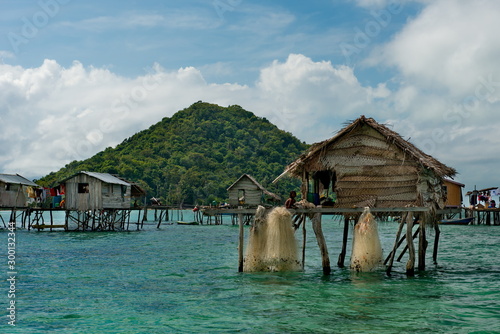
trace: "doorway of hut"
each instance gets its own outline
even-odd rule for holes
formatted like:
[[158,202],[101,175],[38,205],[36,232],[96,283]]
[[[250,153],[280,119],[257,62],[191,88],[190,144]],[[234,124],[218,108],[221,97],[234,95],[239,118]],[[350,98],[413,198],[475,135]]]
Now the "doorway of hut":
[[337,179],[335,171],[324,170],[322,171],[317,171],[307,175],[307,188],[305,192],[307,195],[306,200],[316,205],[321,205],[324,207],[333,207],[337,198],[336,193],[336,183]]

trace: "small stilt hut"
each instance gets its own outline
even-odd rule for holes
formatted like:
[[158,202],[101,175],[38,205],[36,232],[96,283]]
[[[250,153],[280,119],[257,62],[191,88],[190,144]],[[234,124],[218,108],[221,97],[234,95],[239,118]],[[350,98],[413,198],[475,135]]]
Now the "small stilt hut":
[[[121,230],[126,229],[125,224],[127,222],[127,229],[130,217],[132,194],[132,185],[128,182],[120,178],[107,173],[81,171],[61,181],[59,186],[63,191],[65,195],[65,201],[64,208],[66,211],[66,230],[70,221],[78,225],[77,230],[113,230],[116,228]],[[140,191],[136,191],[138,197],[144,194]]]
[[[39,186],[35,183],[18,174],[0,174],[0,207],[9,208],[19,208],[26,207],[29,196],[29,192],[34,192],[34,188],[39,188]],[[32,196],[34,199],[35,195]]]
[[234,207],[239,206],[252,207],[256,207],[259,205],[263,205],[271,203],[278,203],[282,200],[279,196],[267,190],[251,176],[247,174],[243,174],[240,178],[233,183],[228,189],[229,204]]
[[[278,177],[275,182],[285,174],[300,178],[302,182],[302,197],[318,206],[325,202],[330,203],[334,202],[332,211],[343,212],[346,218],[344,237],[343,254],[339,258],[339,265],[343,267],[343,259],[347,239],[348,219],[353,218],[352,214],[359,216],[361,207],[370,207],[374,213],[381,215],[403,215],[397,237],[399,239],[404,222],[408,224],[407,240],[410,251],[410,258],[406,271],[411,275],[413,271],[413,260],[412,255],[413,243],[412,230],[414,221],[419,220],[419,243],[419,269],[425,268],[425,224],[432,224],[439,233],[436,221],[436,211],[445,207],[446,193],[443,180],[455,176],[456,170],[445,165],[419,149],[386,126],[378,123],[372,118],[361,116],[346,126],[330,139],[314,144],[294,162],[287,166],[283,174]],[[324,243],[320,224],[316,223],[315,231],[323,254],[328,254]],[[388,274],[392,265],[397,239],[389,263]],[[330,263],[324,259],[323,263]]]

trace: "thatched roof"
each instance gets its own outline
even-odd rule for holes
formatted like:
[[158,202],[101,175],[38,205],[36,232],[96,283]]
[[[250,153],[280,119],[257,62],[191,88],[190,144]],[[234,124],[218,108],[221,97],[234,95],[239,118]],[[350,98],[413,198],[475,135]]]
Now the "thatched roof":
[[295,161],[288,165],[285,170],[274,182],[286,174],[289,174],[300,178],[302,170],[311,164],[316,164],[325,153],[328,152],[330,146],[338,142],[344,137],[360,127],[366,125],[372,128],[382,135],[389,144],[393,144],[400,149],[407,155],[409,160],[413,160],[424,168],[432,170],[438,177],[447,177],[451,178],[457,174],[456,170],[443,164],[431,156],[425,153],[409,142],[405,140],[397,133],[393,131],[384,125],[378,123],[372,118],[367,118],[363,116],[353,121],[331,138],[318,143],[313,144],[310,148]]

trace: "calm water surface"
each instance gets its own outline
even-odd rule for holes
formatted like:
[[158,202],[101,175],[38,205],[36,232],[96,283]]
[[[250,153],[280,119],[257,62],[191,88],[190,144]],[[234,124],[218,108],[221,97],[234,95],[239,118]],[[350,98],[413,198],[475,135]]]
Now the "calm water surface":
[[[428,333],[500,333],[500,226],[443,226],[437,267],[431,263],[432,247],[428,250],[427,271],[408,279],[404,273],[406,256],[401,263],[396,262],[393,274],[390,278],[383,271],[366,274],[353,274],[350,270],[333,267],[332,275],[323,277],[320,256],[312,228],[308,222],[305,272],[296,273],[237,273],[237,251],[238,229],[227,219],[223,225],[195,226],[163,225],[158,230],[153,222],[142,231],[120,232],[44,232],[17,230],[16,235],[18,281],[16,287],[17,327],[7,326],[7,310],[0,326],[0,332],[11,333],[253,333],[400,333],[405,332]],[[343,223],[326,217],[323,224],[332,264],[336,264],[340,250]],[[396,223],[378,224],[385,255],[392,246],[397,228]],[[3,276],[7,277],[7,231],[0,234],[4,240],[1,244],[4,263]],[[4,297],[0,298],[2,308],[6,311],[8,286],[4,283]],[[434,238],[432,230],[428,235],[431,246]],[[189,220],[190,212],[185,212],[184,220]],[[299,243],[303,234],[298,230]]]

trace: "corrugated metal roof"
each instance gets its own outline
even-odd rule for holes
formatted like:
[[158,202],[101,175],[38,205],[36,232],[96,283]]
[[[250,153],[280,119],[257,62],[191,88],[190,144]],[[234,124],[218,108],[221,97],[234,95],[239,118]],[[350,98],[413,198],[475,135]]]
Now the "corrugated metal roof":
[[118,184],[128,186],[132,185],[112,175],[107,173],[103,173],[93,172],[82,171],[81,173],[83,173],[90,176],[98,179],[106,183],[113,184]]
[[0,181],[11,184],[20,184],[30,186],[39,187],[37,184],[25,178],[18,174],[0,174]]

